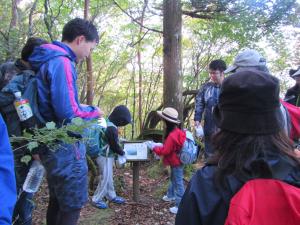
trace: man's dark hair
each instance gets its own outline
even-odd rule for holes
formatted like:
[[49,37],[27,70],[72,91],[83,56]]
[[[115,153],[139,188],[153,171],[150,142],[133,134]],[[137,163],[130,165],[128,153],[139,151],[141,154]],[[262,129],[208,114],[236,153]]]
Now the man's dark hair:
[[88,41],[96,41],[98,44],[99,40],[99,37],[98,32],[96,28],[92,22],[90,21],[79,18],[76,18],[71,20],[64,26],[62,34],[62,41],[65,41],[70,42],[74,41],[76,37],[83,35],[86,39]]
[[209,69],[214,70],[219,70],[221,72],[225,71],[227,67],[226,68],[226,64],[223,60],[219,59],[218,60],[214,60],[210,62],[209,67]]
[[25,61],[28,61],[28,59],[32,53],[35,47],[37,47],[43,44],[47,44],[48,42],[42,39],[33,37],[28,38],[28,39],[21,52],[21,59]]

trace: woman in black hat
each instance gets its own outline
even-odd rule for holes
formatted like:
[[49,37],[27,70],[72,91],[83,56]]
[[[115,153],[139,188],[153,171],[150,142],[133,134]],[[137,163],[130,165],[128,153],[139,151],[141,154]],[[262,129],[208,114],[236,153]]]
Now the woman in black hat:
[[225,79],[221,88],[218,106],[214,110],[214,118],[220,130],[214,137],[213,142],[216,152],[211,161],[194,175],[189,184],[181,201],[176,219],[176,225],[217,225],[224,224],[228,211],[231,198],[235,195],[246,182],[258,178],[270,178],[282,181],[300,188],[300,161],[296,158],[291,141],[283,131],[282,114],[280,113],[279,90],[279,83],[277,79],[260,71],[248,70],[233,74]]

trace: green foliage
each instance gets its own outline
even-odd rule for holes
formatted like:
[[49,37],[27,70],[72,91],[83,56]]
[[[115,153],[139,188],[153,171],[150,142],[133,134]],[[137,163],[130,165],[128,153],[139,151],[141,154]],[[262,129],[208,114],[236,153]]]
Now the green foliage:
[[164,174],[164,168],[162,163],[161,160],[159,161],[154,163],[150,165],[147,169],[147,175],[150,177],[148,178],[156,179],[160,177]]
[[[162,13],[162,0],[149,1],[129,0],[116,0],[119,7],[112,0],[104,0],[100,1],[92,0],[90,4],[90,15],[97,27],[101,36],[99,45],[95,49],[93,53],[94,91],[94,105],[100,106],[107,116],[114,106],[121,104],[126,104],[133,114],[135,120],[134,129],[134,136],[139,136],[138,104],[139,76],[142,76],[142,124],[148,112],[156,109],[161,105],[163,93],[163,39],[162,34],[147,29],[163,30]],[[209,78],[206,69],[209,62],[214,59],[222,58],[229,64],[238,51],[246,47],[258,47],[258,42],[267,37],[266,41],[278,56],[272,62],[272,69],[277,72],[282,72],[292,63],[285,63],[291,56],[294,50],[283,48],[285,45],[280,34],[282,26],[299,23],[299,4],[294,0],[283,0],[269,1],[263,0],[225,1],[221,0],[207,1],[181,0],[184,11],[195,12],[200,18],[183,15],[182,56],[182,70],[184,89],[195,90]],[[34,8],[34,1],[22,1],[18,6],[18,15],[16,27],[10,27],[12,19],[11,13],[12,1],[1,0],[0,19],[0,62],[19,57],[22,47],[29,36],[36,36],[50,41],[50,38],[60,40],[62,28],[66,22],[75,17],[83,17],[84,1],[64,0],[52,1],[48,0],[42,1],[38,0]],[[84,62],[81,66],[78,84],[81,102],[86,101],[86,70]],[[142,27],[136,21],[142,22],[142,13],[145,2],[147,4]],[[141,56],[141,69],[137,63],[137,53],[139,49]],[[193,100],[189,96],[184,102],[188,104],[193,104]]]
[[28,164],[31,160],[32,157],[30,155],[26,155],[22,157],[20,161],[28,165]]
[[[52,150],[56,150],[60,145],[60,143],[73,144],[80,140],[81,140],[80,135],[69,135],[72,134],[82,134],[85,128],[89,127],[89,126],[96,121],[85,122],[80,118],[73,118],[70,123],[58,127],[54,122],[50,122],[46,123],[45,127],[41,128],[34,128],[29,131],[24,131],[22,136],[17,136],[19,137],[14,136],[10,138],[11,143],[18,142],[26,142],[27,149],[31,151],[41,145],[45,145]],[[27,158],[21,160],[27,161],[29,159]]]
[[189,165],[185,165],[184,168],[184,177],[188,180],[190,180],[195,171],[194,165],[192,164],[187,164]]

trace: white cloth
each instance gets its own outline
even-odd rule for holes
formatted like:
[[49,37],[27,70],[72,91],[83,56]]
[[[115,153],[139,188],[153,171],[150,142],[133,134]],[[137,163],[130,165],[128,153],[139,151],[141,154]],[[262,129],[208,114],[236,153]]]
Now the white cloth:
[[150,150],[153,150],[154,147],[159,146],[160,146],[160,147],[164,145],[161,143],[157,143],[153,141],[146,141],[145,143]]
[[112,157],[107,157],[99,156],[96,160],[98,165],[99,173],[99,182],[96,190],[92,198],[92,202],[97,202],[101,200],[105,197],[109,200],[110,200],[116,197],[116,193],[114,188],[113,175],[113,168],[114,158]]
[[204,136],[204,132],[202,127],[203,126],[199,125],[195,128],[196,133],[196,137],[201,138]]

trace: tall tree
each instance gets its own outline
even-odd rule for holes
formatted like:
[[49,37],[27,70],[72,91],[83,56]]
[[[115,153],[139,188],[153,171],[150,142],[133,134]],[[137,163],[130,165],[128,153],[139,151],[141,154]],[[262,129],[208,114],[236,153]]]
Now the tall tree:
[[[94,85],[93,74],[92,61],[92,57],[93,56],[89,55],[86,60],[87,72],[87,103],[88,105],[92,105],[93,103],[93,99],[94,95],[93,90]],[[84,11],[84,17],[85,19],[89,19],[89,10],[90,2],[89,0],[85,0]]]
[[142,113],[143,109],[142,111],[143,105],[142,107],[143,101],[143,76],[141,55],[142,41],[142,37],[143,27],[145,12],[148,2],[148,0],[144,0],[144,5],[142,11],[140,22],[140,27],[138,36],[139,40],[137,44],[137,58],[139,70],[139,93],[139,99],[138,114],[140,133],[143,127],[142,120],[143,122]]
[[180,0],[164,0],[163,7],[163,55],[164,77],[163,86],[164,90],[163,97],[163,101],[164,107],[173,107],[178,110],[180,119],[182,119],[183,112],[182,91],[183,87],[182,85],[181,50],[182,21],[181,2]]

